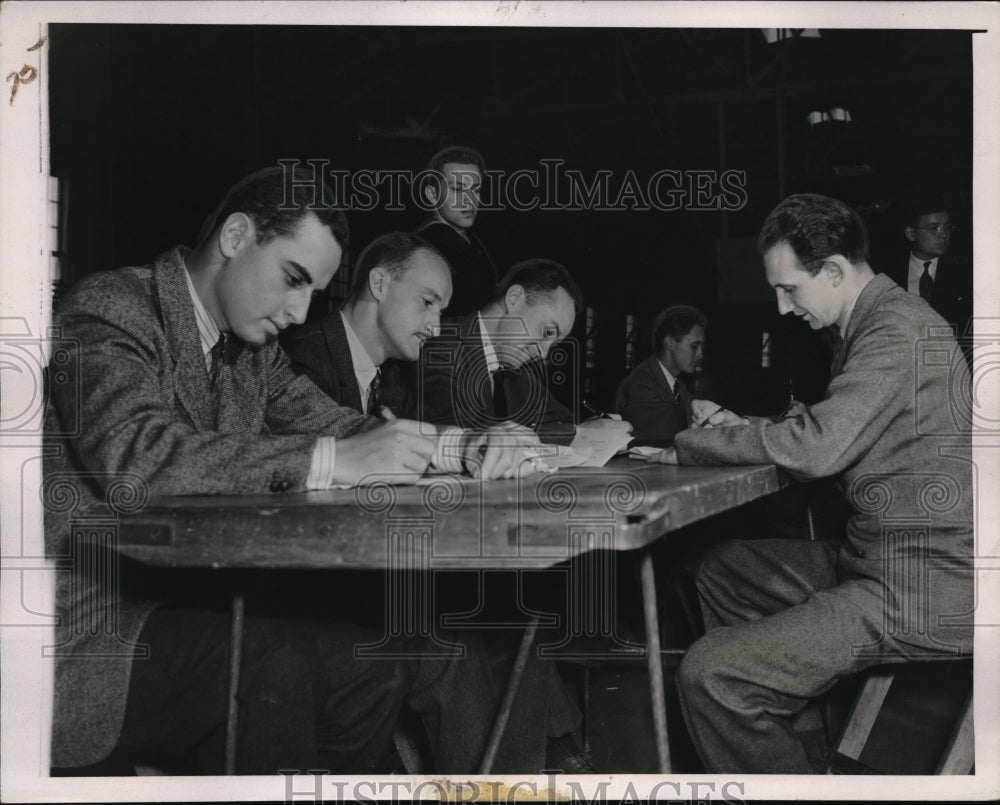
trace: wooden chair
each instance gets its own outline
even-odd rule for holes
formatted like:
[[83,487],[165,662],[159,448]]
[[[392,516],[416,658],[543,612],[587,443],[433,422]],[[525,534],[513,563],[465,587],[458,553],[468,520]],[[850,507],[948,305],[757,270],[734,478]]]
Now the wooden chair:
[[[897,673],[896,667],[889,666],[872,671],[862,685],[835,749],[829,758],[830,766],[828,773],[878,773],[870,768],[862,765],[859,760]],[[970,689],[951,735],[935,769],[936,774],[971,774],[974,764],[973,693]],[[971,660],[968,664],[971,673]]]

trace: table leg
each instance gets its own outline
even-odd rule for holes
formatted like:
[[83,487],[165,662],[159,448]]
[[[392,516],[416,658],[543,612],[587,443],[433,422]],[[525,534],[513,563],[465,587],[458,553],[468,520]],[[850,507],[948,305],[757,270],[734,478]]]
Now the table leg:
[[538,616],[534,616],[525,630],[494,726],[481,764],[478,773],[483,775],[490,774],[512,707],[519,686],[530,655],[530,651],[533,644],[538,624]]
[[648,670],[659,769],[660,773],[671,773],[671,766],[666,717],[665,698],[656,594],[652,555],[649,550],[645,550],[641,557],[640,563]]
[[225,764],[224,773],[228,775],[235,775],[236,757],[237,727],[238,706],[237,695],[239,686],[244,618],[244,607],[245,601],[243,593],[234,593],[232,603],[229,684],[229,692],[226,731],[225,754]]

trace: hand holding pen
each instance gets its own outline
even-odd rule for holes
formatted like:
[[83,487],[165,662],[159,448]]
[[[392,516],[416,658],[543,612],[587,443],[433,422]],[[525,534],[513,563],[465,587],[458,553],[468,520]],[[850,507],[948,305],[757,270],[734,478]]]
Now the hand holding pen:
[[748,420],[709,400],[696,399],[692,401],[692,427],[699,428],[705,428],[724,427],[747,424]]

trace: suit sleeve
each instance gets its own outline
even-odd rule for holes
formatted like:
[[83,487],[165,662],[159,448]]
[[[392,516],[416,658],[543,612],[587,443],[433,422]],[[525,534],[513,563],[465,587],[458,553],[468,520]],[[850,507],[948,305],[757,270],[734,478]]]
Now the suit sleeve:
[[541,442],[551,444],[570,444],[575,436],[576,430],[573,413],[550,392],[546,396],[545,406],[541,420],[536,428]]
[[634,427],[632,433],[636,444],[668,447],[672,445],[679,430],[674,401],[665,397],[660,389],[649,379],[639,376],[623,392],[619,414]]
[[725,428],[683,431],[675,437],[678,459],[681,464],[775,464],[799,479],[813,479],[836,475],[864,456],[897,417],[903,415],[914,394],[914,338],[907,323],[895,315],[883,315],[870,323],[854,338],[842,372],[832,379],[824,400],[810,407],[805,414],[774,422],[764,419],[752,421],[750,425]]
[[[455,406],[455,395],[459,390],[455,388],[454,380],[456,367],[461,351],[458,343],[436,342],[432,339],[421,351],[416,391],[415,419],[435,424],[459,425],[463,427],[469,427],[464,420],[480,418],[481,412],[469,410],[465,411],[463,406]],[[473,396],[469,395],[469,404],[471,407]]]
[[[80,430],[69,442],[79,467],[104,477],[130,473],[142,479],[152,495],[267,493],[276,478],[288,483],[287,490],[303,490],[317,436],[301,431],[286,435],[240,432],[226,433],[198,430],[179,409],[172,385],[178,380],[161,333],[150,325],[150,309],[140,304],[135,311],[113,316],[96,313],[71,312],[59,319],[72,356],[66,365],[69,379],[52,387],[52,402],[63,421],[78,411]],[[305,378],[296,378],[287,365],[274,367],[272,379],[278,381],[267,402],[280,408],[280,414],[268,424],[273,432],[298,417],[308,425],[321,425],[324,433],[348,434],[361,427],[362,415],[342,416],[328,399],[323,413],[308,411],[310,405],[323,395]]]

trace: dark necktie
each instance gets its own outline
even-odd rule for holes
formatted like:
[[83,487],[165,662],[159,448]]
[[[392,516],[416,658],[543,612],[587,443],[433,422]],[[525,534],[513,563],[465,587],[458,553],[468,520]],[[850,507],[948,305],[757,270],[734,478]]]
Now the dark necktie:
[[217,341],[210,351],[210,359],[209,375],[211,388],[215,390],[217,386],[222,365],[224,361],[226,342],[226,336],[223,332]]
[[493,400],[494,414],[497,419],[505,419],[508,415],[508,409],[506,391],[506,385],[511,373],[507,370],[499,369],[492,373],[493,389]]
[[675,379],[673,390],[673,397],[676,409],[683,421],[685,427],[690,426],[689,413],[684,403],[681,393],[681,382],[679,379]]
[[381,373],[378,369],[369,386],[369,390],[366,408],[366,414],[374,416],[380,416],[380,407],[379,391],[381,379]]
[[930,275],[929,270],[932,261],[927,261],[923,263],[924,269],[919,281],[919,294],[921,298],[929,301],[933,293],[934,285],[934,278]]

